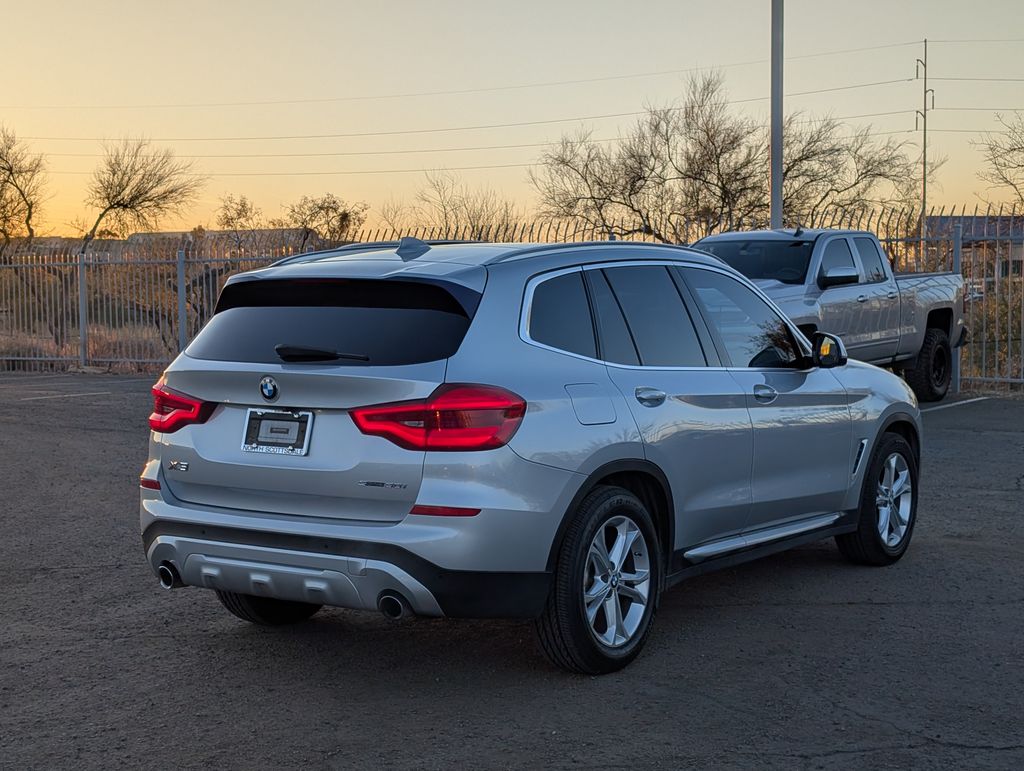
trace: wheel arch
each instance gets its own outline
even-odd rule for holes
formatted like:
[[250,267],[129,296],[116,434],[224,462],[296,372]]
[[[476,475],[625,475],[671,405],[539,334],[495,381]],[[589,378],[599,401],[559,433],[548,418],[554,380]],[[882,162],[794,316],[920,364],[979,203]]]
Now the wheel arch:
[[953,332],[953,311],[951,307],[944,307],[931,310],[927,315],[925,331],[929,329],[938,329],[946,333],[952,346],[953,340],[952,341]]
[[911,445],[918,467],[920,467],[921,449],[920,433],[914,420],[909,415],[898,413],[886,419],[879,432],[879,437],[886,433],[894,433],[904,438]]
[[667,476],[657,465],[649,461],[636,459],[613,461],[600,466],[591,473],[577,491],[563,514],[548,555],[546,570],[553,571],[557,557],[570,521],[582,500],[598,486],[605,485],[622,487],[637,496],[651,514],[658,532],[664,569],[670,573],[670,562],[673,552],[675,523],[673,498]]

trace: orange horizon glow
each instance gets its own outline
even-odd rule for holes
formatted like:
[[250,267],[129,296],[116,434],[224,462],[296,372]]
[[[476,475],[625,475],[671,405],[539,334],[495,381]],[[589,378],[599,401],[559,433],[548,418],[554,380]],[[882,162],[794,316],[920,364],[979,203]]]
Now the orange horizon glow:
[[[90,218],[82,202],[89,175],[102,151],[102,138],[146,137],[194,160],[198,172],[210,178],[202,194],[187,214],[161,223],[163,230],[215,229],[215,210],[224,194],[246,195],[271,218],[300,196],[327,193],[370,204],[367,225],[376,225],[385,202],[412,199],[430,169],[452,169],[467,186],[491,188],[529,213],[535,200],[525,165],[535,162],[543,144],[585,126],[599,139],[613,139],[629,128],[637,111],[678,100],[689,68],[719,69],[737,109],[767,121],[769,3],[759,0],[715,4],[666,0],[635,4],[597,0],[585,3],[467,3],[450,0],[405,4],[400,13],[377,3],[181,2],[174,4],[104,0],[75,4],[38,0],[5,9],[9,28],[28,31],[5,40],[6,59],[18,63],[0,93],[0,121],[48,159],[47,198],[39,219],[39,235],[76,235],[71,223]],[[982,155],[970,143],[998,127],[995,114],[1024,109],[1024,41],[1002,39],[1023,26],[1024,12],[1018,2],[863,2],[857,5],[788,0],[786,15],[786,110],[854,117],[848,123],[919,143],[913,112],[921,107],[921,82],[913,79],[921,38],[929,37],[929,70],[937,109],[929,117],[929,153],[949,160],[930,184],[929,205],[971,208],[985,200],[1010,200],[976,178]],[[874,50],[814,57],[808,55],[876,46]],[[832,92],[825,89],[861,83],[885,84]],[[581,115],[590,120],[554,122]]]

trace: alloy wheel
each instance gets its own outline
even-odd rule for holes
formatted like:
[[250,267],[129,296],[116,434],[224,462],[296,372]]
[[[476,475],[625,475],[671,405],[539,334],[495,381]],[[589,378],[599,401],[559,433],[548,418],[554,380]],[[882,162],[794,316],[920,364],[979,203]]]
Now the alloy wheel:
[[898,546],[905,536],[909,527],[913,500],[913,493],[909,466],[903,455],[897,452],[889,455],[883,465],[877,487],[876,505],[877,509],[877,529],[883,543],[890,548]]
[[583,595],[586,616],[591,632],[599,643],[610,648],[625,646],[639,630],[647,609],[651,591],[650,558],[647,541],[637,524],[627,516],[616,516],[607,520],[597,531],[590,545],[584,570]]

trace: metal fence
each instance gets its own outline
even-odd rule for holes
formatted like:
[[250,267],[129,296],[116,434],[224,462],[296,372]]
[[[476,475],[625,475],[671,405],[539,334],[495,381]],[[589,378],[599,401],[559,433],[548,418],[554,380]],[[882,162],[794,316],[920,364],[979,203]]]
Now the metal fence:
[[[30,249],[15,243],[0,255],[0,370],[63,370],[90,366],[112,371],[159,371],[183,348],[212,314],[221,287],[230,274],[264,266],[295,251],[294,238],[282,236],[278,241],[264,231],[256,243],[243,238],[135,237],[127,241],[97,242],[83,255],[73,243],[35,243]],[[958,212],[939,211],[925,218],[924,237],[919,218],[906,211],[835,212],[813,224],[820,227],[847,227],[876,231],[900,271],[958,270],[964,274],[966,316],[973,340],[963,353],[961,369],[965,388],[1020,388],[1024,382],[1024,213],[1002,210],[969,213],[963,208]],[[426,239],[493,240],[511,242],[563,242],[620,239],[642,241],[659,241],[644,224],[619,222],[594,224],[535,222],[484,227],[461,226],[408,229],[372,229],[354,235],[352,241],[383,241],[407,234]],[[764,222],[680,221],[675,228],[679,244],[718,230],[764,227]]]

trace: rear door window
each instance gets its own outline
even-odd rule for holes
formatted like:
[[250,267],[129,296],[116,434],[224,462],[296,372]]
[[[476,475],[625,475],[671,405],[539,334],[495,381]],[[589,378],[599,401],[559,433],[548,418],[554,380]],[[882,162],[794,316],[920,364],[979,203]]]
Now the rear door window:
[[600,340],[600,359],[612,363],[639,366],[640,361],[635,345],[619,304],[602,270],[588,270],[586,274],[598,327]]
[[592,358],[596,357],[596,345],[592,318],[581,271],[575,271],[542,281],[535,287],[530,308],[529,335],[535,341],[552,347]]
[[667,267],[663,266],[630,266],[603,269],[604,274],[624,315],[637,350],[641,365],[655,367],[705,367],[707,362],[692,321]]
[[864,268],[867,282],[881,282],[887,280],[887,275],[883,265],[883,259],[878,246],[872,238],[864,237],[855,237],[853,240]]
[[[274,348],[279,345],[296,346],[368,357],[366,361],[343,359],[322,362],[331,365],[380,366],[414,364],[448,358],[457,351],[470,325],[474,301],[465,306],[442,285],[424,282],[380,280],[314,279],[254,280],[229,284],[221,294],[215,314],[186,349],[186,355],[199,359],[262,363],[283,363]],[[464,301],[472,294],[459,289]]]

